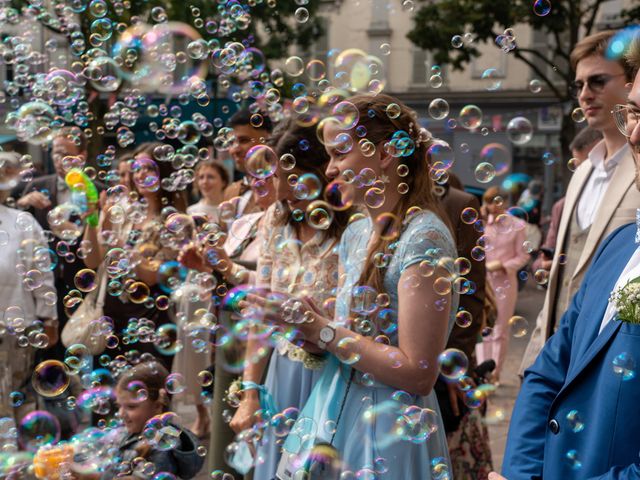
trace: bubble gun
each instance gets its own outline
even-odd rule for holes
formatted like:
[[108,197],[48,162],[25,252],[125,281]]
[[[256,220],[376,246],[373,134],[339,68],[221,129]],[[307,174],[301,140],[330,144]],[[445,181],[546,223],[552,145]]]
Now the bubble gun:
[[[65,182],[72,192],[85,193],[88,203],[96,204],[98,201],[98,193],[96,187],[88,176],[81,170],[77,168],[73,168],[65,175]],[[98,212],[94,212],[87,217],[86,221],[88,225],[95,227],[98,225]],[[85,205],[83,209],[85,212],[87,208]]]

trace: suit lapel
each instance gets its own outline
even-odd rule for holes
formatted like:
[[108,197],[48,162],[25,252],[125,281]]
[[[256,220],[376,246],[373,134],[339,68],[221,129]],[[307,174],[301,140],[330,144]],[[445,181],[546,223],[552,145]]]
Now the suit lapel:
[[[578,318],[572,342],[577,351],[573,357],[577,360],[569,370],[562,389],[558,395],[560,395],[593,360],[596,356],[612,339],[620,328],[622,322],[615,320],[610,320],[601,332],[598,332],[608,304],[609,293],[613,290],[618,279],[636,250],[636,246],[633,241],[633,237],[627,239],[628,234],[624,232],[624,245],[621,249],[618,245],[604,251],[598,263],[598,269],[593,277],[593,283],[585,293],[585,299],[582,306],[583,310]],[[587,300],[595,296],[597,302],[591,302]]]
[[589,232],[585,245],[578,263],[573,275],[576,276],[582,269],[586,268],[596,249],[603,239],[604,233],[609,223],[620,203],[633,183],[635,178],[635,167],[633,159],[630,152],[627,152],[618,165],[597,210],[594,222]]
[[609,343],[620,328],[622,322],[615,320],[610,321],[599,334],[597,333],[606,308],[606,304],[600,315],[594,316],[594,320],[598,322],[590,327],[595,329],[596,336],[595,340],[591,343],[583,354],[580,354],[580,359],[569,373],[565,381],[565,385],[561,391],[571,384],[579,374],[581,372],[585,369],[598,353]]

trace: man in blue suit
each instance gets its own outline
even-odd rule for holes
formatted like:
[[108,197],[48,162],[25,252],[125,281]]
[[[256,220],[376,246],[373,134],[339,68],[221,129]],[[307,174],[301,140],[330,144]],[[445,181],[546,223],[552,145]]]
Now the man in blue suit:
[[[634,223],[620,228],[607,238],[600,247],[579,290],[562,318],[559,329],[549,340],[532,366],[526,371],[522,388],[513,412],[503,466],[503,475],[507,480],[640,479],[640,317],[637,323],[618,320],[614,305],[609,303],[609,293],[640,276],[640,235]],[[629,93],[627,104],[614,109],[617,127],[628,138],[636,165],[636,185],[640,190],[640,77],[637,73],[640,62],[640,36],[636,36],[628,55],[636,70],[635,80]],[[490,480],[504,478],[492,472]]]

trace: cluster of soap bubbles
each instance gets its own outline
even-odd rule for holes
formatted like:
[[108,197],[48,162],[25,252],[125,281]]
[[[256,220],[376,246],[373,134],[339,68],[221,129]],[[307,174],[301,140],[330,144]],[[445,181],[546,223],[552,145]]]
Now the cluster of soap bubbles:
[[495,40],[496,45],[501,48],[504,53],[508,53],[512,51],[517,47],[516,40],[516,36],[515,32],[513,28],[507,28],[502,34],[497,36]]

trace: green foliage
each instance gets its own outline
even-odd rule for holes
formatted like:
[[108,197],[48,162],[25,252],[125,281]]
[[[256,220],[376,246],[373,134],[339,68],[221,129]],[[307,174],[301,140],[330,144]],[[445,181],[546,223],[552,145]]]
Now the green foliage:
[[[295,0],[237,0],[233,2],[225,0],[126,0],[119,2],[107,2],[109,9],[107,15],[115,24],[130,25],[135,17],[149,23],[154,23],[150,17],[153,8],[162,7],[166,13],[168,20],[182,22],[194,26],[194,8],[199,12],[199,16],[205,24],[209,19],[219,25],[229,18],[229,6],[234,4],[248,12],[250,20],[240,27],[235,26],[233,21],[225,23],[232,26],[222,35],[208,32],[204,25],[196,28],[205,40],[217,39],[223,44],[228,41],[249,41],[252,46],[262,50],[267,59],[284,58],[290,46],[295,44],[307,49],[316,37],[322,34],[322,27],[316,14],[320,1],[310,1],[305,7],[309,13],[309,19],[302,24],[294,19],[294,14],[300,6]],[[66,33],[61,18],[62,8],[47,8],[46,4],[39,5],[27,0],[11,0],[12,5],[18,12],[28,8],[45,27],[60,33]],[[79,12],[79,21],[88,44],[89,27],[95,18],[90,11],[90,0],[75,0],[73,3]],[[66,8],[73,2],[59,2]]]
[[[546,16],[539,16],[534,13],[532,0],[444,0],[435,2],[430,1],[419,8],[414,17],[414,26],[407,36],[416,45],[433,53],[435,62],[441,64],[449,64],[455,69],[461,70],[475,57],[480,56],[479,43],[489,43],[495,45],[495,38],[509,28],[515,28],[519,25],[526,24],[543,33],[549,40],[547,48],[541,51],[518,46],[510,53],[533,69],[536,74],[561,101],[569,99],[568,86],[574,75],[568,68],[569,54],[582,35],[588,35],[594,31],[596,17],[604,0],[553,0],[551,11]],[[472,31],[476,39],[475,43],[469,44],[460,49],[453,48],[451,37]],[[640,6],[621,13],[622,18],[628,22],[640,20]],[[564,81],[565,89],[558,88],[557,76]],[[553,68],[554,78],[549,77],[545,66]],[[564,70],[556,67],[561,61],[568,66]]]

